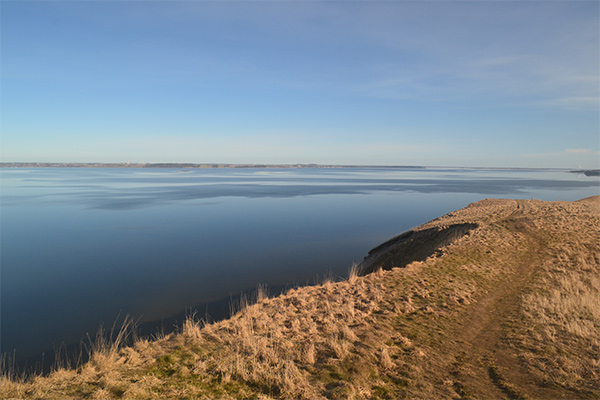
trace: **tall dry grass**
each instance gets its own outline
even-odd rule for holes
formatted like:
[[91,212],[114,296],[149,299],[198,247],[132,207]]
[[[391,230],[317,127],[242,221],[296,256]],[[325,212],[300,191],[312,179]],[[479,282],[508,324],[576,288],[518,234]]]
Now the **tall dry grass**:
[[529,291],[523,297],[523,314],[525,318],[523,325],[529,329],[516,340],[522,350],[522,359],[541,379],[580,393],[597,393],[600,386],[600,334],[600,231],[600,203],[595,199],[587,199],[580,202],[560,202],[553,205],[543,203],[537,211],[536,227],[546,233],[546,252],[549,256]]
[[[524,296],[523,301],[524,312],[530,327],[529,340],[522,340],[530,351],[525,352],[524,356],[529,364],[543,376],[552,376],[556,382],[567,388],[576,389],[585,388],[592,389],[600,386],[600,360],[599,355],[600,339],[600,263],[598,259],[600,252],[600,236],[584,238],[573,231],[575,239],[566,240],[553,244],[551,249],[558,256],[544,266],[545,274],[535,285],[530,293]],[[581,252],[581,246],[592,246],[585,253]],[[579,348],[578,354],[571,353],[573,348]]]
[[[329,278],[316,286],[291,289],[280,296],[269,298],[265,286],[231,306],[231,319],[209,324],[192,314],[177,333],[157,337],[152,340],[134,337],[131,324],[90,340],[89,361],[72,369],[60,367],[47,377],[38,376],[26,381],[7,372],[0,373],[0,398],[93,398],[116,399],[199,398],[281,398],[285,399],[356,398],[448,398],[467,397],[466,387],[460,386],[451,371],[464,348],[450,336],[472,327],[461,325],[482,299],[499,285],[509,285],[516,257],[524,253],[524,234],[508,230],[502,221],[515,211],[514,201],[489,201],[452,214],[431,223],[443,225],[476,220],[482,224],[472,235],[464,236],[440,255],[399,269],[358,276],[357,266],[350,268],[348,280],[337,282]],[[512,338],[515,350],[528,366],[553,385],[561,385],[569,390],[587,388],[597,380],[598,362],[594,350],[598,348],[598,294],[600,290],[597,221],[588,217],[589,211],[580,211],[587,219],[575,225],[552,205],[535,202],[531,224],[547,236],[548,247],[539,255],[542,268],[536,273],[531,290],[523,296],[521,336]],[[108,342],[107,337],[114,337],[117,342]]]

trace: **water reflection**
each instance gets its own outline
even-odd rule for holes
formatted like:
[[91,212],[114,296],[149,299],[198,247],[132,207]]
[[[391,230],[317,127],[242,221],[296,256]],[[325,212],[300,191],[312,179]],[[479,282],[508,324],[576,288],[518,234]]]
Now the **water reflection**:
[[351,263],[361,261],[368,250],[403,231],[485,197],[507,197],[573,200],[598,194],[600,180],[556,171],[403,170],[360,169],[210,170],[50,169],[5,169],[1,171],[2,239],[1,246],[2,352],[16,350],[19,358],[45,351],[62,342],[78,341],[88,332],[94,334],[101,320],[110,325],[120,313],[133,315],[144,321],[166,318],[198,304],[215,301],[255,288],[259,282],[275,288],[307,283],[324,274],[345,275]]
[[[13,174],[13,170],[4,170],[3,179],[8,185],[2,197],[2,205],[7,206],[28,203],[69,203],[94,209],[125,210],[163,205],[176,202],[231,197],[260,198],[287,198],[300,196],[369,194],[375,192],[454,193],[482,194],[488,196],[501,196],[531,194],[537,191],[550,190],[560,192],[597,188],[598,180],[570,175],[565,172],[537,172],[513,170],[500,172],[493,171],[481,178],[481,171],[472,170],[376,170],[332,169],[311,171],[301,170],[241,170],[229,170],[218,173],[201,170],[164,170],[139,172],[135,170],[94,170],[82,171],[72,174],[70,170],[57,169],[38,174],[34,171],[24,177],[22,173]],[[16,185],[18,193],[14,191]]]

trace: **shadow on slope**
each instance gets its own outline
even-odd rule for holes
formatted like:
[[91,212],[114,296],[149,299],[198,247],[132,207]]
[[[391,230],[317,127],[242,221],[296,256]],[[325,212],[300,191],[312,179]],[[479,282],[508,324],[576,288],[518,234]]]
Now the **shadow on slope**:
[[461,224],[456,224],[445,227],[436,227],[417,231],[411,230],[391,239],[368,252],[368,255],[359,266],[359,275],[366,275],[375,271],[380,268],[387,270],[394,268],[402,268],[415,261],[423,261],[435,254],[441,254],[441,248],[450,244],[479,226],[473,223],[463,223]]

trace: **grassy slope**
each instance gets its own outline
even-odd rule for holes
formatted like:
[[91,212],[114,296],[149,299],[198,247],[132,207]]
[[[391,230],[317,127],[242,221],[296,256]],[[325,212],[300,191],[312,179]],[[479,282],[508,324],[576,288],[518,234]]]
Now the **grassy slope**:
[[599,398],[600,307],[598,300],[600,292],[600,196],[577,202],[485,200],[425,224],[417,230],[462,223],[477,223],[479,227],[442,249],[435,257],[403,267],[359,277],[354,274],[346,281],[292,290],[276,298],[258,298],[257,303],[246,307],[230,319],[205,326],[202,322],[189,319],[179,332],[153,341],[139,340],[131,347],[100,346],[88,363],[76,369],[60,369],[46,377],[37,377],[27,382],[1,377],[0,398],[397,398]]

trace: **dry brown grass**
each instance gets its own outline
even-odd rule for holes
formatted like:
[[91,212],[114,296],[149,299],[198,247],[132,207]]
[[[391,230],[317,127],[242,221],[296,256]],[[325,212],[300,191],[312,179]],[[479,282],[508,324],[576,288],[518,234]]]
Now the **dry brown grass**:
[[[208,324],[191,315],[178,332],[151,340],[137,339],[131,346],[120,346],[96,339],[89,362],[74,368],[59,368],[47,377],[37,376],[25,381],[4,371],[0,377],[0,398],[103,398],[108,399],[201,398],[356,398],[600,398],[598,371],[600,269],[599,198],[576,203],[502,200],[485,200],[430,222],[419,229],[465,223],[477,223],[478,227],[422,262],[415,262],[402,269],[382,270],[361,278],[353,266],[347,280],[291,290],[277,297],[268,299],[262,287],[251,301],[244,297],[229,320]],[[129,330],[115,336],[125,343]]]
[[[526,323],[529,327],[528,335],[521,335],[519,342],[530,351],[524,351],[522,357],[539,375],[552,377],[553,383],[574,390],[585,389],[587,393],[594,393],[600,386],[600,237],[597,230],[600,225],[599,213],[581,218],[577,212],[578,203],[566,203],[562,206],[568,214],[548,218],[551,223],[549,231],[551,238],[548,243],[547,251],[554,256],[542,265],[541,276],[524,296],[523,304]],[[575,358],[569,353],[574,347],[579,350]]]

